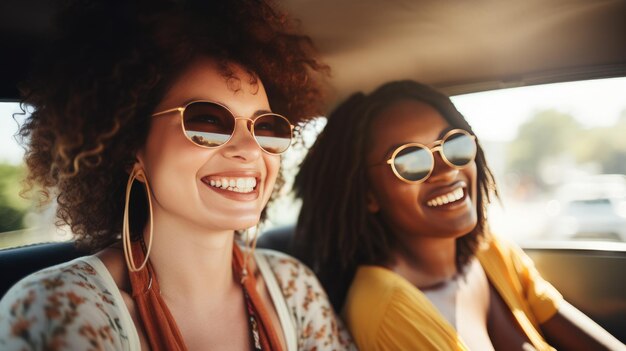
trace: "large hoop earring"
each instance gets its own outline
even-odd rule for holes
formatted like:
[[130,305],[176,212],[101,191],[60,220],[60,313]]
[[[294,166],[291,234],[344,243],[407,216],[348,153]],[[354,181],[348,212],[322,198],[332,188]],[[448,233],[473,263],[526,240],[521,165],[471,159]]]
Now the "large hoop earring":
[[[126,190],[122,233],[123,249],[127,266],[130,272],[136,272],[142,270],[146,265],[148,261],[153,241],[153,213],[151,196],[149,184],[144,172],[142,169],[133,169],[128,180]],[[149,215],[149,241],[146,252],[145,258],[139,267],[136,266],[132,253],[132,248],[129,221],[129,209],[130,195],[133,183],[135,179],[143,180],[145,186],[148,199]]]
[[248,276],[248,263],[250,258],[254,253],[256,246],[257,240],[259,236],[259,223],[257,223],[254,228],[255,228],[254,233],[254,238],[250,241],[250,228],[245,230],[245,243],[246,250],[243,256],[243,262],[241,276],[241,284],[244,284]]

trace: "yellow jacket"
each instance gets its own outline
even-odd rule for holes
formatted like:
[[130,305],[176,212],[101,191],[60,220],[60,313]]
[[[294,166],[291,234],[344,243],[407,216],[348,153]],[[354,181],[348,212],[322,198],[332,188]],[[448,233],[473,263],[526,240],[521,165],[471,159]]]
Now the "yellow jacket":
[[[346,322],[359,348],[366,351],[373,350],[469,350],[454,329],[422,292],[402,277],[386,268],[375,266],[360,266],[348,293],[343,313]],[[538,350],[554,350],[544,339],[539,329],[539,324],[545,322],[556,313],[562,297],[556,289],[542,278],[535,268],[533,262],[516,245],[491,238],[476,254],[488,278],[506,303],[533,345]]]

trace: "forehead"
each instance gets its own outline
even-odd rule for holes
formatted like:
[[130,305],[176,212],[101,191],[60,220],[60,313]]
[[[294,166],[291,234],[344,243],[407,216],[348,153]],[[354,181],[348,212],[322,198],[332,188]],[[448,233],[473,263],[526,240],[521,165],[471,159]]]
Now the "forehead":
[[262,83],[239,65],[231,64],[229,68],[231,74],[225,75],[216,62],[209,58],[201,58],[196,60],[188,67],[181,74],[170,88],[155,110],[180,106],[195,100],[209,100],[224,104],[237,115],[244,116],[249,116],[259,109],[269,110],[269,102]]
[[402,100],[393,104],[381,112],[372,123],[371,130],[371,136],[377,146],[384,147],[395,144],[411,142],[417,142],[427,144],[440,138],[440,133],[451,126],[436,109],[425,103],[414,100]]

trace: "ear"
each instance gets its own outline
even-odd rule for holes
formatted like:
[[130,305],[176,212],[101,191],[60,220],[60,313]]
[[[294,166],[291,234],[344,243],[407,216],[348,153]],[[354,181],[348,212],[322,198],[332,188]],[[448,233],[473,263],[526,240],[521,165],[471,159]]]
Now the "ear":
[[368,211],[371,213],[376,213],[380,211],[380,205],[377,198],[371,190],[368,190],[366,194],[366,199]]
[[[136,153],[135,158],[135,162],[131,165],[128,166],[126,170],[129,175],[133,172],[141,171],[141,173],[145,173],[145,168],[143,158],[143,154],[141,150]],[[143,176],[140,176],[136,178],[136,179],[142,182],[144,182]]]

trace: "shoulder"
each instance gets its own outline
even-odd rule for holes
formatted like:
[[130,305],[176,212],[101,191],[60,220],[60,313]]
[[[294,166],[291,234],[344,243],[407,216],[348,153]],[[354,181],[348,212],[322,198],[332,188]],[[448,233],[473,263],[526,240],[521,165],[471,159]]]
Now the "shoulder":
[[315,274],[306,265],[296,258],[278,251],[267,249],[258,249],[256,254],[266,261],[274,274],[281,284],[281,286],[283,282],[287,284],[286,280],[295,279],[293,278],[312,280],[317,281]]
[[504,256],[509,256],[514,255],[523,254],[523,250],[517,243],[506,236],[491,232],[489,232],[485,237],[481,243],[477,252],[486,252],[492,254],[496,254]]
[[3,349],[52,349],[56,346],[63,345],[73,348],[87,347],[94,343],[102,345],[113,344],[114,334],[120,332],[119,309],[108,283],[89,262],[92,257],[78,259],[42,270],[27,276],[12,287],[0,301],[0,343]]
[[494,265],[499,266],[502,268],[507,267],[509,270],[518,272],[526,270],[535,265],[532,261],[517,244],[507,239],[497,235],[490,234],[482,244],[477,252],[477,256],[485,269],[488,270],[487,266]]
[[349,329],[357,341],[361,345],[363,339],[375,338],[381,329],[387,324],[387,320],[394,317],[394,313],[398,308],[407,303],[407,299],[402,297],[408,292],[396,274],[382,267],[370,266],[360,266],[357,271],[348,292],[345,303],[343,313]]
[[263,257],[266,260],[274,267],[285,267],[290,266],[291,268],[304,269],[309,269],[306,265],[296,258],[282,252],[270,249],[256,249],[256,254]]
[[[287,303],[292,310],[302,311],[303,308],[307,312],[311,303],[320,300],[327,303],[327,296],[313,272],[303,263],[297,259],[286,254],[272,250],[262,249],[257,251],[258,257],[266,262],[274,276]],[[325,309],[330,308],[329,304],[324,303],[321,307]]]
[[309,313],[313,303],[317,309],[323,309],[324,314],[332,313],[332,308],[328,302],[326,293],[319,282],[316,276],[309,267],[297,259],[286,254],[272,250],[261,249],[257,251],[257,257],[266,262],[274,277],[287,303],[291,309],[300,313]]
[[397,295],[407,292],[407,282],[395,273],[383,267],[371,266],[362,266],[358,268],[348,293],[346,300],[346,311],[350,310],[363,310],[363,306],[368,306],[368,312],[373,308],[381,313],[385,311],[389,304],[395,302]]
[[433,345],[426,341],[433,337],[437,338],[439,325],[434,325],[438,313],[422,292],[394,272],[382,267],[370,266],[360,266],[348,293],[343,313],[349,330],[360,349],[381,350],[426,348],[433,348]]
[[[42,298],[52,298],[52,296],[62,295],[66,297],[74,299],[74,296],[78,294],[84,295],[95,291],[104,284],[103,280],[94,267],[88,263],[89,259],[80,258],[75,260],[49,267],[31,274],[18,282],[7,292],[1,301],[3,307],[9,299],[24,299],[29,296],[33,296],[36,300]],[[73,302],[78,303],[82,299],[78,299]]]
[[538,323],[543,323],[556,313],[563,298],[556,288],[542,277],[531,258],[516,244],[503,238],[492,235],[490,239],[478,254],[481,264],[495,286],[502,290],[507,290],[512,292],[511,296],[515,296],[529,306]]
[[297,330],[298,338],[298,350],[340,350],[353,349],[352,341],[343,324],[337,317],[331,305],[325,292],[314,273],[303,263],[294,257],[273,250],[259,249],[256,254],[258,261],[262,260],[266,262],[274,276]]

